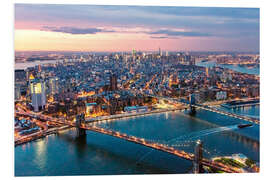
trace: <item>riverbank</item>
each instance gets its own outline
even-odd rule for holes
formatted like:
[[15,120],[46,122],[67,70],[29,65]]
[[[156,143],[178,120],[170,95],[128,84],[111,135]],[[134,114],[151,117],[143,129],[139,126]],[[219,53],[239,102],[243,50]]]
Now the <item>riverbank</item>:
[[253,106],[258,105],[260,104],[260,100],[258,99],[254,99],[252,100],[245,100],[247,101],[240,100],[232,101],[221,104],[222,107],[231,108],[243,107],[248,106]]
[[[162,113],[167,112],[180,110],[184,110],[185,108],[186,107],[183,107],[179,108],[174,108],[160,109],[151,111],[135,113],[120,114],[116,115],[106,116],[102,116],[90,119],[85,121],[86,123],[90,123],[108,120],[109,120],[132,117],[146,115],[150,115],[156,113]],[[46,137],[46,136],[51,134],[55,134],[62,130],[65,130],[71,128],[70,126],[63,126],[56,128],[52,128],[46,131],[47,132],[40,131],[23,137],[17,140],[15,140],[15,146],[21,145],[26,143],[29,142],[34,141],[38,139]]]
[[149,111],[144,112],[130,113],[119,114],[115,115],[107,116],[102,116],[94,118],[90,118],[85,121],[86,123],[90,123],[109,120],[124,118],[134,117],[136,116],[149,115],[157,113],[161,113],[173,111],[183,110],[187,108],[188,107],[183,107],[179,108],[172,108],[160,109]]
[[247,104],[233,105],[221,104],[222,107],[229,108],[229,109],[234,108],[245,107],[252,106],[256,106],[261,104],[259,103],[249,103],[251,104]]
[[[113,137],[90,131],[87,131],[87,136],[77,139],[73,139],[77,132],[75,127],[58,133],[60,135],[50,135],[35,141],[30,142],[24,145],[15,147],[15,176],[36,176],[45,175],[49,176],[72,175],[123,174],[139,174],[186,173],[192,165],[192,163],[172,155],[155,150],[152,150],[150,156],[140,161],[140,166],[135,165],[142,156],[151,150],[138,144],[132,143]],[[220,120],[220,115],[202,110],[198,110],[196,116],[192,117],[182,111],[178,111],[166,113],[157,113],[152,115],[140,116],[123,120],[109,121],[104,121],[100,126],[129,135],[159,142],[165,142],[171,139],[186,135],[197,134],[218,127]],[[215,133],[200,137],[204,144],[204,146],[209,153],[204,153],[205,158],[209,159],[216,156],[227,156],[233,154],[242,153],[259,163],[259,144],[240,135],[233,135],[236,133],[227,132],[221,133]],[[181,150],[188,152],[194,152],[194,147],[192,142],[186,141],[183,145],[180,141],[174,144]],[[225,126],[237,124],[230,117],[226,117],[220,125]],[[239,131],[245,131],[249,134],[253,134],[254,127],[250,127]],[[212,125],[217,123],[217,126]],[[61,171],[58,170],[61,166]]]
[[[216,162],[220,162],[236,168],[240,168],[243,172],[248,173],[252,173],[259,172],[260,168],[257,166],[258,162],[257,163],[249,158],[245,156],[246,155],[239,153],[241,154],[232,154],[231,156],[227,156],[217,157],[212,158],[212,160]],[[220,173],[220,172],[213,168],[209,168],[211,172],[216,173]]]
[[63,126],[59,127],[50,129],[45,132],[41,131],[40,133],[40,131],[23,137],[19,139],[15,140],[15,146],[21,145],[29,142],[34,141],[38,139],[46,137],[48,135],[55,134],[62,130],[65,130],[70,128],[70,126]]
[[259,66],[251,67],[253,68],[244,67],[237,65],[227,65],[217,64],[217,62],[215,61],[207,61],[205,62],[200,61],[196,62],[197,67],[198,66],[205,67],[212,67],[216,66],[224,68],[233,70],[234,71],[242,73],[251,74],[259,76],[260,72],[260,70]]
[[258,97],[254,98],[244,98],[238,99],[240,98],[232,99],[222,100],[208,101],[203,103],[203,105],[210,106],[217,106],[223,104],[229,103],[235,101],[249,101],[250,99],[254,100],[258,100],[259,102],[260,98]]

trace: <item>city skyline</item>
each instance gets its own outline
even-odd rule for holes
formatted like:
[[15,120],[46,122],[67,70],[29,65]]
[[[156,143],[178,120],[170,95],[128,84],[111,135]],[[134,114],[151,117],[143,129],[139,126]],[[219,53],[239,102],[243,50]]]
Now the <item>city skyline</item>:
[[104,6],[82,5],[69,5],[15,4],[15,51],[94,51],[98,52],[127,51],[134,49],[138,51],[154,51],[160,47],[163,51],[250,51],[252,52],[259,51],[259,8],[222,8],[190,7],[126,6]]
[[122,175],[143,174],[260,173],[260,76],[261,58],[259,47],[259,8],[174,7],[148,6],[115,6],[28,4],[15,4],[14,45],[14,111],[13,115],[14,137],[14,176]]

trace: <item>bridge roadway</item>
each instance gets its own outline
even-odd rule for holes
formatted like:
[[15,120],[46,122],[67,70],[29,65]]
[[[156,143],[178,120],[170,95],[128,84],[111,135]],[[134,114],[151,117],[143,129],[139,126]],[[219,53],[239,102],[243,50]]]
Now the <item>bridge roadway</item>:
[[244,116],[228,112],[219,110],[220,109],[210,108],[211,107],[195,104],[197,105],[192,105],[197,108],[201,108],[201,109],[213,112],[224,115],[229,116],[235,118],[241,119],[242,120],[251,122],[256,124],[260,124],[260,121],[258,119],[246,116]]
[[[134,136],[130,136],[126,134],[115,131],[110,130],[87,124],[82,124],[79,128],[96,132],[103,134],[109,135],[115,137],[131,142],[143,145],[144,146],[154,149],[172,154],[181,158],[188,160],[193,161],[194,157],[194,154],[190,153],[167,146],[163,144],[148,141],[143,138],[139,138]],[[230,166],[217,162],[203,158],[201,162],[203,165],[221,170],[228,173],[239,173],[244,172],[240,169],[235,167]],[[67,121],[63,119],[59,119],[44,115],[40,114],[33,114],[25,112],[16,112],[16,114],[36,118],[42,119],[56,123],[67,125],[74,127],[77,127],[75,123],[70,121]]]
[[[139,138],[134,136],[130,136],[126,134],[115,131],[113,131],[106,129],[101,128],[96,126],[82,125],[81,129],[82,128],[85,129],[108,135],[129,141],[135,143],[140,144],[147,147],[165,152],[169,153],[184,159],[188,160],[193,161],[194,157],[194,154],[185,152],[185,151],[180,150],[161,144],[148,141],[143,138]],[[229,166],[210,160],[203,158],[201,162],[204,165],[210,167],[216,168],[225,172],[230,173],[239,173],[244,172],[240,169]]]
[[[208,111],[213,112],[227,116],[234,117],[232,118],[237,118],[246,121],[251,122],[256,124],[260,124],[260,121],[258,119],[246,116],[240,115],[239,115],[232,113],[220,110],[221,109],[218,109],[207,106],[196,104],[195,104],[191,106]],[[180,99],[180,100],[178,99],[165,97],[152,95],[150,94],[145,94],[147,95],[155,98],[162,99],[173,102],[177,103],[181,103],[185,105],[189,105],[190,104],[184,101],[186,100]]]

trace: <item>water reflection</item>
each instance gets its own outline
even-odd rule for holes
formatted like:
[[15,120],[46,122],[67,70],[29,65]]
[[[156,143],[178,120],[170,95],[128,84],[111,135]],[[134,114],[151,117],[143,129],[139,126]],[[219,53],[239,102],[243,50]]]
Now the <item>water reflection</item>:
[[239,133],[233,131],[231,132],[227,132],[223,134],[230,136],[229,137],[231,138],[242,144],[243,144],[248,147],[252,146],[255,150],[255,151],[259,151],[259,143],[260,145],[259,141],[255,140],[245,136],[239,134]]
[[[77,130],[73,129],[68,133],[57,137],[67,142],[72,144],[72,147],[75,147],[75,152],[77,159],[77,163],[88,163],[92,162],[95,163],[95,168],[99,168],[103,166],[109,162],[116,162],[121,164],[121,167],[125,167],[125,170],[121,169],[113,173],[108,173],[109,174],[131,174],[135,172],[140,173],[164,173],[168,172],[163,170],[165,169],[160,169],[158,165],[156,166],[146,161],[146,163],[136,167],[136,163],[137,156],[128,156],[124,149],[116,150],[119,148],[119,142],[114,142],[115,138],[109,136],[91,132],[87,132],[87,136],[76,137],[74,131]],[[127,145],[126,143],[133,145],[132,144],[122,140],[120,143]],[[104,143],[104,137],[107,138],[110,143]],[[143,151],[147,150],[150,148],[143,147]],[[138,151],[138,156],[144,152]],[[102,173],[107,175],[107,171]],[[89,154],[92,154],[90,158]],[[95,174],[97,173],[92,173]]]
[[[47,140],[46,138],[46,140],[42,139],[38,140],[37,141],[35,144],[35,154],[34,159],[35,165],[36,163],[39,167],[39,169],[44,170],[46,168],[47,158],[47,147],[46,149],[47,143],[46,144]],[[30,144],[29,142],[28,144]]]
[[167,121],[168,117],[168,112],[166,112],[165,114],[165,118]]
[[84,158],[85,156],[86,151],[87,153],[87,137],[85,134],[84,136],[80,136],[75,138],[75,142],[76,154],[79,159]]
[[[51,135],[47,137],[15,148],[15,160],[16,162],[15,175],[38,175],[42,174],[49,175],[111,174],[137,174],[150,173],[154,174],[171,173],[186,173],[192,165],[191,161],[184,160],[169,154],[155,150],[151,154],[141,161],[139,166],[135,164],[142,156],[149,152],[149,148],[113,137],[89,131],[87,131],[87,136],[76,138],[76,128],[63,131],[55,135]],[[168,141],[173,138],[188,134],[216,128],[220,126],[235,125],[236,121],[229,118],[226,119],[213,113],[198,111],[197,115],[193,117],[180,112],[171,112],[133,118],[129,120],[104,122],[99,124],[107,128],[147,139]],[[243,129],[215,134],[211,134],[200,138],[204,141],[204,156],[211,157],[218,155],[230,155],[234,153],[242,152],[247,156],[254,160],[258,161],[259,151],[259,142],[242,135]],[[191,142],[186,142],[176,147],[189,152],[194,152],[194,144]],[[253,127],[246,131],[247,133],[254,132]]]

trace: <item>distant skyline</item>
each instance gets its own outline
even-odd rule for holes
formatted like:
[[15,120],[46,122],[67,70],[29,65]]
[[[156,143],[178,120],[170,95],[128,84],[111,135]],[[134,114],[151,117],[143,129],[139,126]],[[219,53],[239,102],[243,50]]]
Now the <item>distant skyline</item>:
[[105,6],[83,5],[60,5],[38,4],[15,4],[15,51],[97,51],[105,52],[116,51],[129,51],[132,49],[139,51],[156,51],[159,47],[165,51],[254,51],[259,51],[259,8],[228,8],[184,7],[144,6]]

